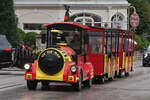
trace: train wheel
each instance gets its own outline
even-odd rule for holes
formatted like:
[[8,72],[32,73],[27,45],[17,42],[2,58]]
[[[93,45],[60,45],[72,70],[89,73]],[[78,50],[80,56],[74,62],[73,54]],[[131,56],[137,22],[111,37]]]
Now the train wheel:
[[86,81],[85,80],[84,85],[86,87],[91,87],[92,85],[92,79],[90,79]]
[[109,81],[113,81],[114,79],[113,75],[112,77],[108,78]]
[[118,78],[121,78],[122,76],[122,72],[120,70],[119,73]]
[[114,78],[117,78],[118,74],[117,76],[117,71],[115,71],[115,75]]
[[41,81],[42,85],[42,88],[47,88],[49,86],[49,82],[47,81]]
[[27,80],[27,88],[30,90],[35,90],[37,86],[37,81],[33,80],[34,81],[30,80]]
[[76,91],[80,91],[82,88],[82,74],[80,73],[79,77],[79,81],[77,83],[73,84],[73,86]]
[[129,72],[125,72],[125,76],[128,77],[129,76]]
[[98,80],[99,85],[100,84],[104,84],[105,80],[104,77],[99,77]]

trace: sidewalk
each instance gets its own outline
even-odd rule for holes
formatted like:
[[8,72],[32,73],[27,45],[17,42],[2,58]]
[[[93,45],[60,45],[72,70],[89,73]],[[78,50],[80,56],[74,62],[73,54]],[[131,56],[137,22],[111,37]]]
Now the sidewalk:
[[25,74],[25,70],[24,69],[20,69],[15,67],[11,67],[7,68],[4,68],[0,70],[0,75],[24,75]]
[[24,71],[24,69],[22,69],[15,67],[10,67],[6,68],[2,68],[1,70],[6,71]]
[[142,65],[142,60],[135,60],[134,62],[134,66],[137,67],[141,67]]

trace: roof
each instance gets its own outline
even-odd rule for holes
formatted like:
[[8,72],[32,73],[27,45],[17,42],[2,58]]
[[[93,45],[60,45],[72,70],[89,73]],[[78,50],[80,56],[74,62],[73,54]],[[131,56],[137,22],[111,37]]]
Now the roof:
[[33,6],[31,7],[36,6],[46,7],[51,6],[49,7],[56,6],[61,6],[65,4],[72,6],[78,6],[76,5],[81,6],[109,6],[107,5],[115,6],[113,5],[118,6],[129,6],[129,2],[128,4],[127,0],[14,0],[14,3],[16,7],[19,6]]
[[96,31],[100,31],[105,30],[101,28],[89,27],[85,25],[80,24],[73,22],[58,22],[56,23],[49,24],[42,26],[45,27],[61,30],[65,29],[70,30],[80,29],[87,30]]

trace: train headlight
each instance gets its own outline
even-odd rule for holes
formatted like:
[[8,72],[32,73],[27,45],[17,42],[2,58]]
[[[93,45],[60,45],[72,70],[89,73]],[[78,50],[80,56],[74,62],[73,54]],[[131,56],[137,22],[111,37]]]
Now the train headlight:
[[30,64],[25,64],[24,67],[26,70],[29,70],[31,66]]
[[145,59],[148,55],[146,52],[144,55],[144,57]]
[[72,66],[71,68],[71,72],[74,73],[77,71],[77,67],[76,66]]

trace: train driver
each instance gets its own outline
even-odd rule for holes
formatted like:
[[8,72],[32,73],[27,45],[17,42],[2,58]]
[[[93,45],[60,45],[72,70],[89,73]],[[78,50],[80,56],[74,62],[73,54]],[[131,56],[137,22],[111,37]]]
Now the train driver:
[[74,49],[77,54],[80,54],[80,41],[78,33],[77,35],[76,33],[73,37],[73,38],[70,43],[70,46]]

